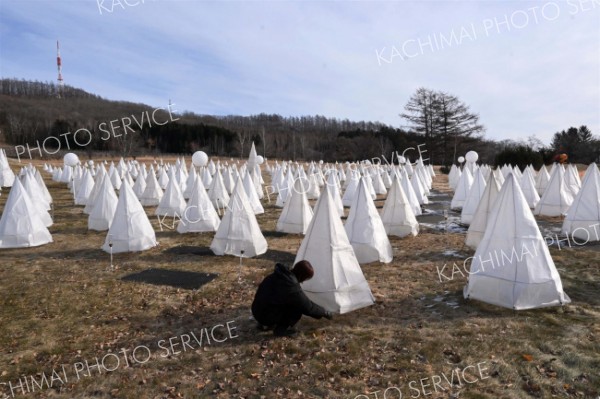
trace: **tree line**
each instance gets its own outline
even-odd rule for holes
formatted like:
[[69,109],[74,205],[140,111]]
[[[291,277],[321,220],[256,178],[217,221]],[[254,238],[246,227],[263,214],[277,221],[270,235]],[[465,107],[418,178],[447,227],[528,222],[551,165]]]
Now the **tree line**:
[[[544,148],[534,142],[524,144],[510,141],[493,141],[484,138],[485,128],[479,121],[479,116],[457,97],[448,93],[420,88],[411,97],[400,115],[407,123],[401,129],[377,122],[330,118],[321,115],[286,117],[274,114],[261,114],[248,116],[230,115],[221,116],[203,115],[187,112],[177,115],[177,120],[163,125],[144,123],[139,126],[133,125],[127,134],[103,140],[99,128],[100,124],[154,111],[149,105],[120,101],[111,101],[67,85],[61,92],[61,98],[57,98],[57,86],[53,83],[12,79],[0,79],[0,141],[14,146],[28,144],[31,148],[49,136],[61,137],[61,150],[55,156],[60,157],[69,149],[87,152],[89,157],[96,156],[98,151],[120,156],[158,155],[163,153],[190,154],[200,149],[214,156],[247,157],[253,141],[259,153],[269,158],[301,160],[347,161],[369,159],[384,156],[389,160],[393,152],[423,144],[431,163],[449,165],[468,150],[479,151],[481,162],[494,163],[499,152],[521,144],[546,152],[544,161],[559,151],[567,152],[574,161],[586,162],[599,156],[597,141],[589,130],[572,128],[556,133],[551,146]],[[81,149],[70,135],[64,135],[82,128],[91,132],[92,141]],[[165,109],[157,111],[156,116],[162,120],[169,116]],[[14,150],[7,147],[8,156],[14,155]]]

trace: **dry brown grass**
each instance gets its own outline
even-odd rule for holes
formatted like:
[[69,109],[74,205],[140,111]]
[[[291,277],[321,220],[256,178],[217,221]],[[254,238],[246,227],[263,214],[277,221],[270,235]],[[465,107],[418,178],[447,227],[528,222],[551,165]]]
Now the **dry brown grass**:
[[[242,282],[238,282],[239,259],[213,256],[208,248],[213,234],[181,235],[174,231],[161,231],[155,216],[151,219],[161,245],[149,251],[114,256],[117,271],[107,271],[109,256],[100,249],[106,234],[87,230],[87,219],[79,207],[72,207],[72,198],[65,186],[45,179],[55,202],[55,225],[50,228],[55,243],[37,248],[0,250],[0,331],[0,382],[16,384],[23,376],[50,374],[65,364],[69,382],[18,396],[64,398],[297,398],[354,398],[360,394],[382,398],[386,387],[397,386],[405,398],[417,395],[407,384],[436,376],[483,362],[490,377],[461,387],[444,384],[445,391],[431,394],[428,398],[503,398],[550,397],[597,398],[600,392],[600,280],[598,246],[550,250],[573,303],[565,307],[516,312],[462,299],[463,277],[441,284],[435,268],[456,259],[442,254],[446,248],[467,256],[473,252],[463,246],[464,235],[424,228],[416,238],[392,239],[395,258],[391,264],[366,264],[362,269],[378,302],[373,306],[336,317],[331,321],[304,318],[300,323],[301,335],[295,339],[273,339],[269,333],[257,332],[248,311],[258,282],[273,269],[274,261],[292,262],[302,237],[274,232],[279,209],[266,204],[266,213],[257,217],[270,246],[266,255],[243,261]],[[164,358],[158,341],[234,320],[239,337]],[[121,365],[116,370],[77,379],[72,365],[124,349],[129,351],[142,344],[150,348],[153,356],[144,364]],[[197,290],[122,280],[152,267],[175,271],[218,274],[217,278]],[[437,175],[434,187],[447,191],[446,176]],[[3,191],[0,204],[2,210],[9,190]],[[391,390],[386,397],[398,398],[397,391]]]

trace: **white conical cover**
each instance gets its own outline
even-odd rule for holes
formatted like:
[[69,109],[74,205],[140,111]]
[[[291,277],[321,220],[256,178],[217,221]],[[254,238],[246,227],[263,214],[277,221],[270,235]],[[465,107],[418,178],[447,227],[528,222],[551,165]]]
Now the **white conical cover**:
[[[192,195],[195,183],[195,181],[197,178],[195,167],[191,167],[188,177],[185,184],[186,188],[183,192],[184,197],[185,199],[189,199]],[[213,162],[213,166],[214,168],[214,164]]]
[[155,215],[174,217],[176,216],[181,217],[186,207],[185,200],[181,191],[179,183],[178,183],[173,170],[172,169],[169,178],[169,182],[158,206],[155,211]]
[[146,186],[142,194],[140,199],[140,203],[144,206],[157,206],[160,202],[164,194],[159,182],[158,181],[154,172],[152,166],[151,169],[147,176],[146,181]]
[[484,192],[480,200],[477,208],[474,214],[468,230],[465,243],[471,248],[476,249],[483,237],[491,211],[499,193],[501,188],[496,174],[491,173]]
[[304,183],[302,178],[298,178],[294,183],[294,185],[281,213],[276,226],[276,231],[294,234],[305,234],[313,217],[313,212],[309,204]]
[[455,191],[459,180],[462,173],[460,168],[453,164],[449,173],[448,178],[448,183],[450,188],[454,191]]
[[255,215],[264,213],[264,209],[260,202],[253,179],[252,179],[249,171],[246,171],[243,181],[244,188],[246,192],[249,202],[253,211]]
[[235,184],[232,171],[230,167],[226,167],[224,172],[222,175],[224,183],[226,189],[228,194],[232,194]]
[[373,200],[367,190],[364,178],[361,178],[347,219],[344,227],[359,264],[369,263],[377,261],[384,263],[388,263],[392,261],[393,257],[393,251],[384,226]]
[[112,172],[109,172],[109,177],[112,184],[115,190],[119,190],[122,184],[122,180],[118,171],[117,168],[112,168]]
[[570,302],[569,297],[564,293],[560,277],[533,215],[528,206],[514,175],[509,174],[493,207],[484,236],[474,255],[471,265],[469,280],[464,289],[464,298],[475,299],[492,304],[517,310],[562,305]]
[[383,195],[387,194],[387,190],[384,183],[380,173],[380,171],[376,170],[375,171],[371,176],[373,188],[377,196],[378,195]]
[[255,149],[255,144],[253,141],[252,143],[248,159],[247,163],[249,168],[252,169],[257,165],[258,165],[256,147]]
[[282,208],[285,206],[285,203],[290,194],[294,184],[293,172],[291,168],[290,168],[282,181],[281,185],[278,186],[278,194],[275,205]]
[[88,218],[88,229],[92,230],[103,231],[108,230],[113,219],[115,211],[117,206],[118,200],[111,182],[107,174],[102,179],[101,185]]
[[314,277],[302,283],[302,287],[309,298],[329,311],[343,314],[364,307],[374,304],[373,296],[349,241],[335,204],[330,193],[331,187],[326,184],[316,205],[316,210],[306,235],[302,242],[295,259],[294,264],[302,260],[310,261],[314,269]]
[[146,178],[143,173],[139,173],[137,178],[132,188],[134,193],[138,199],[141,199],[143,195],[147,185],[146,182]]
[[344,194],[342,198],[342,202],[345,207],[349,207],[352,205],[357,189],[359,185],[360,178],[360,174],[357,172],[352,172],[351,176],[347,180],[347,186],[345,190]]
[[461,209],[468,196],[471,186],[473,182],[473,177],[469,169],[465,168],[458,182],[451,204],[450,209]]
[[75,205],[86,205],[90,195],[94,187],[95,183],[90,171],[86,169],[80,183],[78,188],[75,199]]
[[562,233],[570,235],[578,240],[578,242],[600,241],[600,173],[596,164],[592,163],[588,167],[583,179],[582,186],[567,213],[562,228]]
[[35,178],[42,191],[42,193],[45,199],[48,204],[52,204],[53,200],[48,190],[38,169],[35,169]]
[[94,186],[89,196],[83,211],[83,213],[88,214],[91,212],[95,204],[95,201],[101,188],[102,182],[107,175],[106,171],[103,166],[99,166],[99,169],[96,175],[95,179]]
[[545,166],[543,165],[542,165],[538,174],[536,178],[536,189],[539,195],[543,195],[544,192],[547,187],[548,184],[550,179],[550,176]]
[[564,180],[564,170],[562,166],[556,166],[553,170],[547,187],[535,208],[534,213],[536,215],[553,216],[559,216],[566,213],[573,201],[573,197],[570,191],[566,189],[566,186]]
[[410,178],[410,182],[417,198],[419,202],[419,204],[428,204],[429,202],[427,197],[425,193],[425,190],[418,173],[414,172]]
[[318,175],[315,173],[311,173],[308,178],[308,182],[309,182],[306,194],[308,199],[311,200],[318,199],[320,195],[320,187],[318,181]]
[[399,181],[404,192],[410,204],[412,209],[415,216],[418,216],[422,214],[421,206],[412,186],[411,182],[406,169],[402,169],[401,175],[397,174]]
[[161,167],[158,172],[158,176],[157,180],[161,189],[165,190],[167,186],[169,181],[169,177],[165,169],[167,169],[165,167]]
[[577,195],[581,187],[581,182],[576,166],[570,163],[565,170],[565,185],[566,189],[570,192],[573,198]]
[[209,248],[217,255],[222,255],[226,254],[244,257],[253,257],[265,253],[268,248],[267,242],[261,231],[244,189],[242,179],[238,177],[235,187],[220,225]]
[[118,202],[115,213],[102,249],[107,252],[111,251],[110,245],[112,242],[112,253],[133,252],[146,250],[158,245],[153,228],[141,204],[132,189],[127,179],[124,179],[121,186]]
[[417,236],[419,230],[419,225],[414,213],[411,205],[401,185],[399,175],[394,175],[390,189],[382,210],[381,219],[387,234],[402,237],[409,235]]
[[[213,205],[217,210],[225,208],[230,201],[230,197],[224,184],[224,182],[220,171],[216,170],[214,177],[210,179],[211,183],[208,189],[208,195]],[[203,181],[204,185],[207,182]]]
[[26,190],[18,179],[14,179],[10,192],[6,201],[2,215],[0,219],[0,248],[12,248],[31,247],[43,245],[52,242],[52,237],[28,195]]
[[216,231],[221,223],[218,215],[207,194],[201,178],[194,179],[194,186],[189,200],[177,228],[178,233],[205,232]]
[[327,179],[326,185],[329,186],[329,191],[340,217],[344,217],[344,208],[341,197],[339,189],[339,181],[337,178],[337,173],[330,173]]
[[0,187],[10,187],[14,184],[15,177],[14,173],[10,167],[5,151],[2,148],[0,151]]
[[46,203],[44,199],[40,189],[35,179],[30,172],[25,172],[25,173],[21,180],[23,187],[27,192],[30,199],[33,205],[37,210],[43,223],[44,223],[45,227],[49,227],[53,225],[53,220],[47,210],[51,209],[48,203]]
[[540,199],[539,195],[535,186],[535,180],[530,169],[526,168],[519,181],[521,189],[528,204],[531,209],[535,208]]
[[473,183],[469,191],[468,196],[462,208],[461,213],[461,224],[468,225],[471,223],[472,219],[482,197],[486,187],[486,183],[481,170],[475,170],[475,178]]

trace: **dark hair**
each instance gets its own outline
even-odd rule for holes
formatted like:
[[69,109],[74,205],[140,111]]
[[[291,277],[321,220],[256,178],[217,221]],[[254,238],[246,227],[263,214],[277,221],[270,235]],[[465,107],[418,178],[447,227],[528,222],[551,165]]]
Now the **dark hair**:
[[314,274],[314,270],[311,264],[307,260],[298,261],[294,266],[292,270],[299,282],[303,282],[312,278]]

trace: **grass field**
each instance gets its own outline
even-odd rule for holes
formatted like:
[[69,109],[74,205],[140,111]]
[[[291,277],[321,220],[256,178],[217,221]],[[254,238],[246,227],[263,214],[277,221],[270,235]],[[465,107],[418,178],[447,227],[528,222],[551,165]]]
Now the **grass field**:
[[[473,255],[473,251],[464,246],[464,233],[422,226],[418,237],[391,240],[395,260],[387,265],[375,263],[362,266],[377,303],[372,306],[327,320],[301,319],[299,337],[274,339],[269,332],[259,332],[250,318],[250,304],[259,281],[273,269],[275,262],[292,263],[303,236],[278,233],[274,230],[280,209],[264,200],[265,213],[257,218],[270,247],[265,255],[242,261],[230,256],[217,257],[209,250],[212,234],[179,234],[150,216],[160,245],[145,252],[114,255],[115,270],[109,270],[110,256],[100,249],[107,234],[87,230],[87,217],[74,202],[65,184],[54,182],[43,173],[54,202],[53,243],[36,248],[0,250],[0,391],[7,397],[56,398],[358,398],[596,398],[600,396],[600,257],[598,244],[550,250],[572,303],[566,306],[518,312],[464,299],[461,291],[467,279],[460,276],[441,284],[436,268]],[[448,193],[447,176],[438,172],[433,185],[437,193]],[[545,225],[560,226],[560,219],[543,219]],[[2,190],[0,209],[4,208],[9,189]]]

